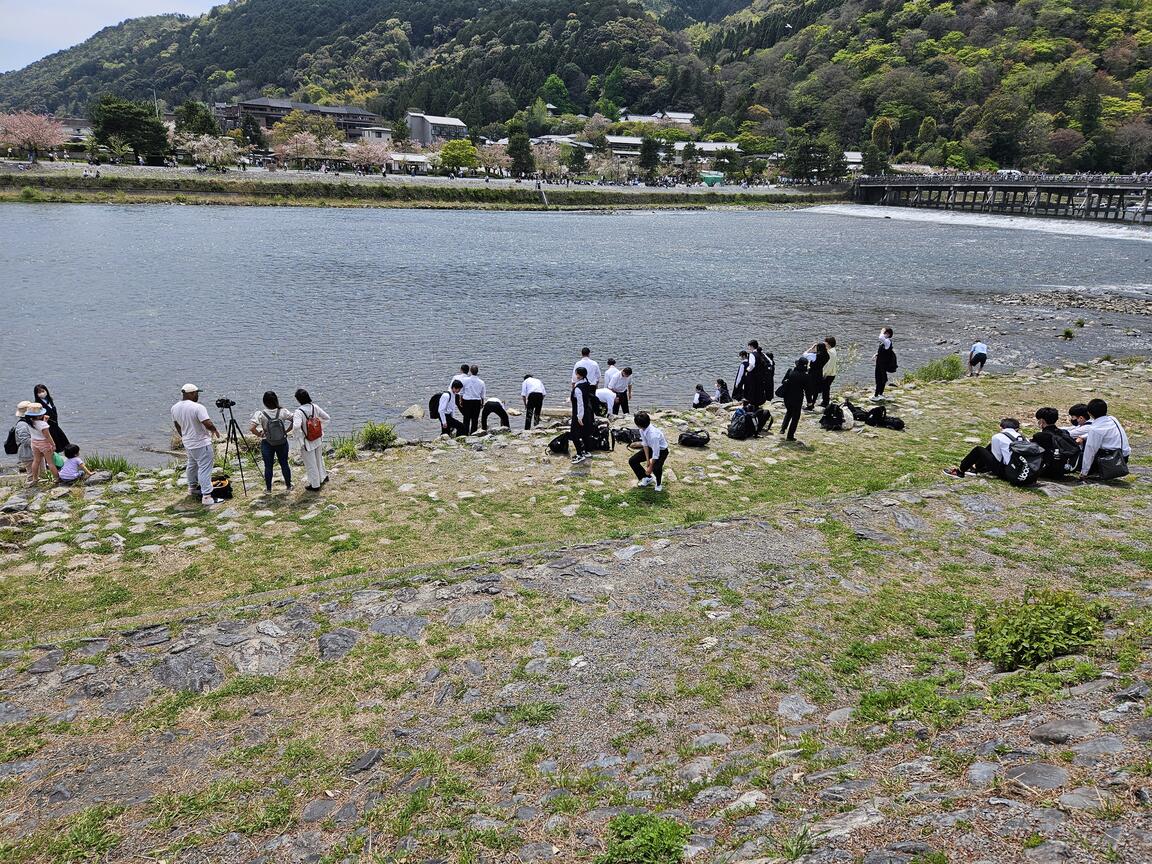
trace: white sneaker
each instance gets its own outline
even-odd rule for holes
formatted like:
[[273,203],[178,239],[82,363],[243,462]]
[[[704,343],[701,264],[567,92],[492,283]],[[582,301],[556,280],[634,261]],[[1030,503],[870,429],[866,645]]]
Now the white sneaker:
[[571,458],[571,464],[575,465],[579,464],[583,461],[583,457],[578,454]]
[[637,486],[642,488],[650,486],[653,482],[653,478],[649,476],[642,479],[638,481]]
[[202,505],[206,507],[210,507],[215,505],[217,503],[213,497],[209,495],[205,496],[202,496],[201,501]]
[[658,492],[663,492],[663,486],[659,484],[658,484],[654,486],[654,491],[660,493]]
[[870,397],[868,401],[875,403],[877,403],[885,401],[885,397],[881,396],[873,395],[875,396]]

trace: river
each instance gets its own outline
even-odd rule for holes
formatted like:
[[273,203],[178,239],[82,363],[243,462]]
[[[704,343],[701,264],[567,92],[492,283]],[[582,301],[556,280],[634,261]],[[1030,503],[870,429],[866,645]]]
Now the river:
[[[774,212],[733,210],[584,213],[547,213],[193,206],[32,204],[4,206],[0,246],[0,299],[7,345],[0,371],[0,403],[12,407],[40,381],[49,384],[62,411],[61,426],[86,449],[138,456],[140,448],[167,445],[167,410],[187,380],[201,385],[208,405],[224,394],[238,401],[238,418],[248,417],[266,388],[285,398],[304,385],[344,431],[370,420],[398,420],[401,410],[442,388],[462,361],[478,363],[491,393],[517,405],[523,373],[541,375],[554,403],[562,396],[579,348],[588,344],[601,364],[610,355],[634,368],[637,405],[687,405],[694,384],[734,378],[738,350],[754,336],[784,364],[824,334],[839,337],[847,381],[868,381],[875,334],[885,322],[894,325],[901,366],[908,369],[983,337],[992,348],[990,371],[1110,354],[1148,353],[1152,344],[1145,317],[997,305],[994,295],[1061,287],[1086,292],[1110,290],[1152,297],[1152,237],[1147,231],[995,217],[951,219],[911,211],[845,206]],[[1090,320],[1072,342],[1054,338],[1080,316]],[[409,438],[435,431],[426,421],[400,426]]]

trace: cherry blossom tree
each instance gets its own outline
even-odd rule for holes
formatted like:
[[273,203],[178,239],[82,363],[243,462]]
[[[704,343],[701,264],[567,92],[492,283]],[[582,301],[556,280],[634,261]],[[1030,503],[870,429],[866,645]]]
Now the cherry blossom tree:
[[511,164],[511,159],[508,155],[505,146],[497,144],[488,144],[477,148],[480,163],[487,175],[503,176]]
[[30,161],[35,162],[39,153],[59,147],[68,141],[69,137],[63,126],[49,117],[28,112],[18,112],[0,115],[0,138],[26,151]]
[[379,167],[386,165],[391,159],[391,149],[386,142],[379,140],[369,140],[361,139],[349,150],[349,156],[355,165]]
[[226,136],[200,135],[181,135],[176,137],[176,145],[190,153],[196,163],[205,165],[218,166],[235,164],[239,155],[237,144],[234,138]]
[[317,158],[320,154],[320,145],[315,136],[307,132],[301,132],[289,136],[275,146],[275,151],[279,158],[287,162],[296,161],[299,165],[303,160]]

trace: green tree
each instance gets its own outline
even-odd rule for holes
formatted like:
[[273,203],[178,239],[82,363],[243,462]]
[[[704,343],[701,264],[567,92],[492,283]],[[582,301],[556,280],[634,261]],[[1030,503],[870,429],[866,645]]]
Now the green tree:
[[659,165],[661,147],[660,142],[656,139],[648,136],[644,136],[641,141],[638,162],[639,168],[650,178],[654,175],[655,171]]
[[507,153],[511,161],[510,170],[513,175],[521,177],[531,175],[535,169],[535,162],[529,137],[522,123],[518,121],[513,121],[508,124],[508,138]]
[[882,175],[887,172],[889,167],[887,155],[882,152],[874,143],[868,142],[862,147],[862,171],[865,175],[874,176]]
[[440,164],[443,169],[454,173],[466,168],[473,169],[479,166],[479,159],[476,147],[469,140],[461,139],[446,142],[440,151]]
[[893,134],[896,125],[894,119],[884,116],[880,116],[874,121],[871,134],[871,143],[884,154],[888,154],[892,152]]
[[559,75],[552,73],[546,79],[539,92],[539,96],[547,103],[551,103],[562,113],[573,113],[575,108],[566,85]]
[[393,122],[391,129],[392,140],[395,145],[402,150],[408,145],[411,139],[411,132],[406,119],[402,118]]
[[105,94],[94,103],[90,111],[93,134],[98,143],[107,145],[111,138],[116,137],[137,157],[142,157],[151,162],[158,162],[169,149],[167,128],[156,116],[154,104],[148,102],[123,99],[111,94]]
[[925,116],[920,125],[917,136],[918,142],[922,145],[929,145],[934,143],[938,135],[938,125],[936,120],[931,116]]
[[175,130],[177,134],[221,136],[220,127],[207,104],[197,101],[187,100],[175,110]]
[[295,109],[287,114],[284,118],[272,127],[272,137],[275,142],[283,141],[302,133],[312,134],[319,142],[330,141],[343,141],[346,137],[331,117],[316,113],[312,113],[299,109]]
[[569,146],[565,148],[564,157],[564,161],[570,172],[574,174],[582,174],[586,172],[587,168],[587,155],[584,148],[580,146]]
[[256,117],[250,114],[245,114],[242,119],[240,129],[248,145],[254,147],[261,149],[266,149],[268,145],[267,139],[264,130]]

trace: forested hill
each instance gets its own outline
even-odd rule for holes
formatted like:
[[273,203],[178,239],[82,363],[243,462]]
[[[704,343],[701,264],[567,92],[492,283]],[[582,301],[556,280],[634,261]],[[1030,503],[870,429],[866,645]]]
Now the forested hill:
[[[789,127],[834,134],[845,147],[873,141],[893,153],[961,166],[992,163],[1094,169],[1147,168],[1152,154],[1152,4],[1145,0],[1024,0],[1020,2],[903,0],[661,0],[473,0],[236,0],[197,18],[165,16],[128,21],[19,71],[0,76],[0,107],[82,113],[95,95],[109,91],[138,99],[156,95],[171,105],[189,98],[217,101],[266,93],[324,102],[355,101],[391,117],[410,107],[459,115],[475,127],[502,122],[542,94],[574,114],[625,105],[638,112],[663,108],[697,111],[707,133],[723,136],[744,132],[783,139]],[[541,89],[551,73],[559,76],[568,92]]]

